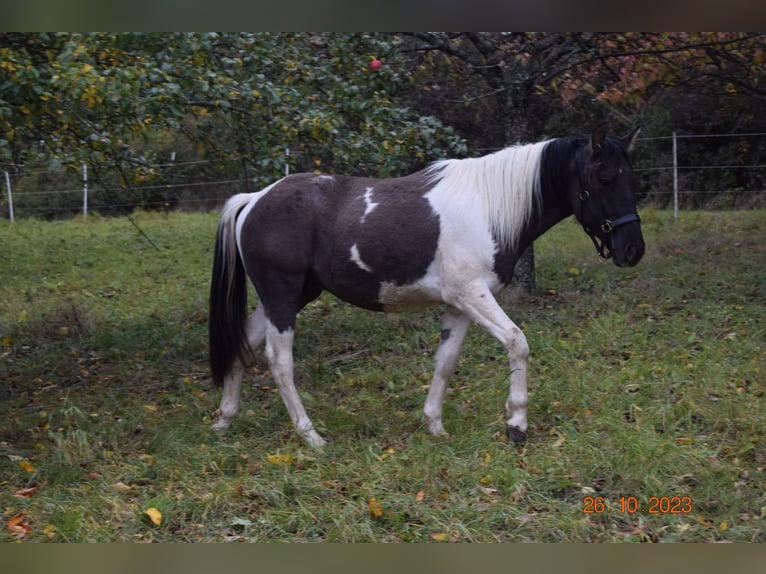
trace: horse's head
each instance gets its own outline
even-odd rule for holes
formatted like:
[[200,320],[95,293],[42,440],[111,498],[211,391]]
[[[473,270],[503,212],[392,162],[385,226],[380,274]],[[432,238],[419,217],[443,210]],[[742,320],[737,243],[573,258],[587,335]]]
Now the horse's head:
[[617,266],[632,266],[637,264],[643,256],[645,247],[635,201],[635,192],[637,181],[628,158],[628,152],[639,130],[635,129],[624,138],[607,137],[605,126],[598,126],[578,154],[579,189],[573,200],[573,208],[575,215],[593,241],[599,254],[605,258],[611,257]]

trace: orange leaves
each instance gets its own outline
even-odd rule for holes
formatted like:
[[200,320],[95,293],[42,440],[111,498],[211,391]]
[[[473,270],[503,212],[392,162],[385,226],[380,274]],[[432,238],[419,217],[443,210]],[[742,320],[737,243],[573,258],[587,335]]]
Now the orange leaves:
[[[6,528],[16,540],[21,541],[25,539],[33,530],[26,513],[22,512],[19,512],[6,520]],[[43,533],[49,540],[55,538],[57,529],[54,525],[48,524],[41,529]]]
[[39,487],[34,486],[26,488],[20,489],[14,492],[13,496],[20,498],[30,498],[33,494],[37,492],[38,488]]
[[368,510],[370,515],[374,518],[381,518],[383,515],[383,506],[375,497],[371,497],[368,501]]
[[32,529],[30,525],[26,521],[26,516],[24,512],[20,512],[13,516],[6,521],[6,528],[19,540],[25,538]]

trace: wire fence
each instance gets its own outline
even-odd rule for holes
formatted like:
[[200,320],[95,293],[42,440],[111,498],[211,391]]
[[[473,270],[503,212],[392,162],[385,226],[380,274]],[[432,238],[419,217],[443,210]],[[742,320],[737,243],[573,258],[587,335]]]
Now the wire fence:
[[[231,195],[256,188],[255,179],[264,175],[235,162],[225,163],[196,159],[187,161],[173,161],[140,166],[131,182],[89,181],[86,165],[77,170],[3,164],[5,192],[0,200],[0,213],[12,221],[17,217],[40,217],[49,219],[82,213],[83,219],[91,212],[117,214],[129,212],[135,209],[205,211],[216,209]],[[678,209],[713,208],[746,208],[766,205],[766,132],[720,134],[677,134],[638,138],[631,158],[640,183],[639,201],[643,204],[654,204],[664,207],[672,206],[677,216]],[[281,166],[274,167],[274,180],[301,165],[301,151],[286,150]],[[711,138],[721,143],[711,147]]]

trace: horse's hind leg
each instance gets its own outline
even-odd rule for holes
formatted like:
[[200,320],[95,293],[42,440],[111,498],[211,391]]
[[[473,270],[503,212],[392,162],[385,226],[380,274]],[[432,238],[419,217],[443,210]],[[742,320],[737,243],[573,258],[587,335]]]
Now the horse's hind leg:
[[294,331],[292,327],[281,331],[269,321],[266,332],[266,356],[269,361],[273,376],[292,421],[299,435],[313,447],[321,447],[327,443],[317,432],[307,414],[294,384],[293,375],[293,349]]
[[[219,408],[213,416],[218,418],[211,427],[216,430],[223,430],[228,428],[238,411],[241,383],[245,368],[238,359],[224,380],[221,400]],[[260,304],[248,319],[245,327],[249,345],[253,351],[264,342],[266,335],[266,320],[263,308]]]
[[471,322],[470,318],[453,308],[448,308],[442,320],[442,329],[440,343],[435,358],[434,372],[424,408],[423,419],[431,433],[435,435],[441,435],[446,434],[442,421],[442,406],[446,393],[448,381],[455,369],[462,344]]

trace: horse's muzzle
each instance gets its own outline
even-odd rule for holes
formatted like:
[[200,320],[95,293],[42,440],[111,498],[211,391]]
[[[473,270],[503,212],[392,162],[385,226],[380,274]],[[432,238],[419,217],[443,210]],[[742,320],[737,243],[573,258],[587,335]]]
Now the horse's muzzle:
[[645,244],[640,228],[640,224],[637,222],[616,230],[611,235],[611,250],[612,258],[615,264],[620,267],[631,267],[637,265],[643,257],[645,250]]

